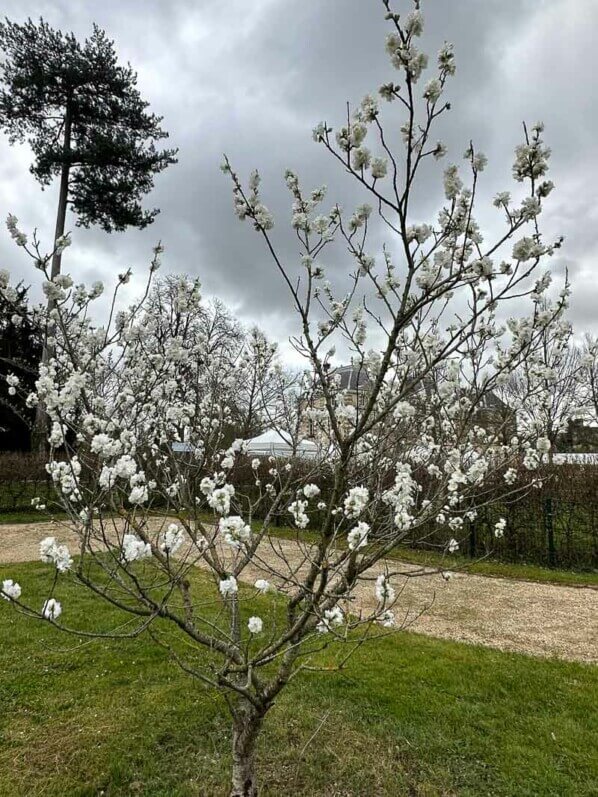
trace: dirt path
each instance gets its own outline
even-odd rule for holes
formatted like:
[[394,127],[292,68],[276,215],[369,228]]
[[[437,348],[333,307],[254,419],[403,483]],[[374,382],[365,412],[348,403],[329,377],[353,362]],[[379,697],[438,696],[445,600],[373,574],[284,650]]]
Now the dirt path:
[[[395,610],[398,619],[403,619],[410,630],[437,637],[480,644],[500,649],[542,656],[589,662],[598,662],[598,590],[550,585],[456,573],[448,583],[437,574],[418,576],[394,575],[391,581],[400,597]],[[61,525],[41,523],[28,525],[0,525],[0,563],[20,562],[39,559],[39,540],[51,534],[61,542],[73,544],[78,540],[73,532]],[[273,568],[282,574],[300,571],[307,566],[310,548],[290,540],[271,538],[260,545],[258,556],[269,569]],[[372,581],[360,584],[355,591],[351,610],[356,613],[375,607],[373,579],[387,567],[389,571],[407,573],[421,572],[420,567],[393,561],[377,566],[372,572]],[[257,563],[244,571],[243,577],[252,582],[266,571]]]

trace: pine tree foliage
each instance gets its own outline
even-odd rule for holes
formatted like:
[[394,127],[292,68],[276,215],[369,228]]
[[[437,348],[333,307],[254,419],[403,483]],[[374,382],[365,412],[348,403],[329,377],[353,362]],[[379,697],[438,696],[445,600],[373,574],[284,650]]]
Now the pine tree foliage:
[[155,176],[176,161],[176,149],[157,149],[156,142],[169,136],[161,127],[162,117],[150,113],[137,88],[137,76],[130,65],[119,65],[113,42],[95,24],[91,36],[81,44],[73,34],[53,29],[41,19],[37,24],[30,19],[22,25],[8,20],[0,24],[0,47],[5,54],[0,69],[0,125],[12,143],[27,141],[34,153],[31,173],[45,187],[66,168],[68,172],[68,202],[80,226],[98,225],[109,232],[131,226],[143,228],[152,222],[159,210],[142,208],[142,199],[153,187]]

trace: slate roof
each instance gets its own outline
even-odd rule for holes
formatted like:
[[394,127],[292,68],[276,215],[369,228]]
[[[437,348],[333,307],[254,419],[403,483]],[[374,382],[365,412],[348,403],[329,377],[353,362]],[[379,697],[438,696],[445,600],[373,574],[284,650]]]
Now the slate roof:
[[361,368],[357,368],[351,365],[336,367],[332,372],[333,376],[340,375],[340,389],[345,390],[356,390],[364,386],[370,381],[365,369]]

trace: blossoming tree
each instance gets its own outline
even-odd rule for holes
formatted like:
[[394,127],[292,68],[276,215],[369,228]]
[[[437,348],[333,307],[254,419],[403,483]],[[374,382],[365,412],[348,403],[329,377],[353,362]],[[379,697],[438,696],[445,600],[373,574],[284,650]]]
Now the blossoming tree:
[[[326,122],[315,127],[314,138],[372,199],[345,215],[336,203],[324,211],[325,188],[305,192],[294,172],[285,174],[292,201],[292,224],[301,246],[300,262],[291,262],[275,247],[273,217],[261,200],[259,174],[252,174],[247,188],[226,158],[222,168],[232,180],[236,212],[260,234],[287,289],[299,325],[294,345],[306,360],[305,392],[299,401],[284,384],[267,399],[287,416],[286,431],[295,446],[304,415],[326,426],[329,443],[323,457],[307,461],[252,459],[252,490],[244,492],[235,474],[246,459],[244,440],[229,441],[232,413],[226,387],[235,384],[235,363],[212,356],[203,336],[181,334],[189,307],[200,302],[197,286],[184,280],[176,286],[181,325],[166,324],[149,297],[161,250],[156,250],[145,295],[135,305],[113,313],[103,325],[93,321],[93,304],[101,287],[74,286],[67,274],[50,279],[51,255],[37,260],[54,301],[55,357],[42,369],[30,402],[43,401],[52,419],[50,469],[60,504],[79,540],[76,552],[55,537],[44,540],[40,556],[57,571],[42,608],[30,604],[25,586],[6,579],[1,593],[18,611],[40,615],[58,627],[69,627],[68,608],[60,599],[61,580],[67,577],[133,616],[132,635],[148,632],[199,682],[224,694],[231,714],[233,743],[232,795],[257,795],[256,745],[265,717],[290,679],[317,665],[317,652],[331,643],[359,644],[368,636],[393,631],[401,577],[387,556],[403,539],[439,526],[446,531],[446,550],[457,550],[463,523],[497,495],[484,489],[487,478],[499,476],[506,496],[512,491],[514,468],[523,459],[532,479],[546,442],[536,429],[529,439],[515,437],[506,445],[476,421],[479,404],[529,353],[566,304],[567,288],[551,303],[548,299],[549,275],[533,276],[539,265],[560,244],[543,242],[537,221],[552,184],[545,180],[549,156],[539,124],[529,130],[516,152],[513,174],[521,190],[514,200],[504,191],[494,201],[502,229],[493,241],[485,241],[475,219],[476,195],[487,159],[471,145],[466,149],[464,174],[453,164],[444,170],[444,197],[436,219],[424,223],[413,217],[412,197],[423,163],[444,158],[446,147],[432,138],[436,123],[450,108],[442,97],[456,64],[451,46],[443,45],[431,78],[421,85],[429,61],[417,44],[424,24],[418,4],[402,17],[384,0],[390,31],[385,46],[401,83],[387,82],[353,109],[336,134]],[[350,353],[355,368],[368,376],[360,401],[350,402],[331,366],[334,348]],[[354,264],[341,294],[326,281],[325,254],[336,242],[351,254]],[[278,541],[271,528],[274,516],[284,511],[297,530],[295,541]],[[385,118],[397,113],[402,126],[398,142]],[[369,242],[372,228],[387,241],[380,253]],[[522,308],[527,295],[530,309],[525,317],[512,318],[513,305]],[[372,594],[369,603],[355,600],[358,588]],[[192,455],[180,456],[175,444],[183,442]],[[203,597],[206,585],[212,585],[212,600]],[[186,639],[184,647],[171,640],[178,635]]]
[[585,417],[589,419],[591,423],[595,423],[598,418],[598,337],[588,333],[584,337],[580,352],[581,368],[581,405],[584,411]]
[[558,437],[566,431],[570,420],[580,413],[584,403],[584,387],[587,382],[581,351],[573,344],[573,328],[565,318],[560,318],[543,331],[534,350],[512,373],[500,390],[510,405],[519,407],[519,427],[546,437],[551,446],[547,452],[551,461],[554,447]]

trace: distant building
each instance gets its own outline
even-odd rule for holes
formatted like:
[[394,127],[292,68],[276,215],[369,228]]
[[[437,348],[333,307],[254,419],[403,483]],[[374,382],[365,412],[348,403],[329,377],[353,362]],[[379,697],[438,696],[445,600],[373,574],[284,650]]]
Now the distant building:
[[[344,365],[330,370],[330,379],[334,380],[336,389],[343,392],[344,403],[358,408],[363,407],[367,399],[370,380],[365,369],[349,365]],[[325,410],[325,399],[321,392],[316,389],[310,397],[304,401],[301,408],[303,419],[299,432],[300,436],[310,440],[316,440],[320,443],[328,434],[328,430],[310,416],[308,410]]]
[[331,375],[334,378],[338,378],[338,385],[341,390],[347,391],[351,394],[357,396],[360,392],[365,395],[370,379],[365,369],[356,367],[352,365],[345,365],[332,370]]
[[517,415],[516,410],[508,405],[493,391],[488,391],[481,399],[475,410],[473,422],[497,438],[500,442],[507,444],[517,433]]
[[559,452],[580,453],[598,453],[598,426],[590,425],[585,422],[583,418],[571,418],[568,423],[567,429],[557,440],[557,448]]
[[[490,391],[483,396],[473,413],[472,424],[483,428],[498,439],[499,443],[507,443],[517,434],[516,411],[500,399],[494,392]],[[367,402],[371,380],[365,369],[351,365],[343,365],[331,370],[330,375],[331,379],[335,379],[338,390],[343,392],[344,403],[362,409]],[[302,407],[303,420],[300,429],[300,436],[320,442],[329,435],[328,425],[310,416],[309,409],[325,410],[325,398],[317,388],[310,397],[306,399]],[[429,379],[425,377],[421,380],[412,379],[410,388],[405,391],[407,400],[419,406],[422,412],[426,412],[426,403],[429,404],[432,391]]]

